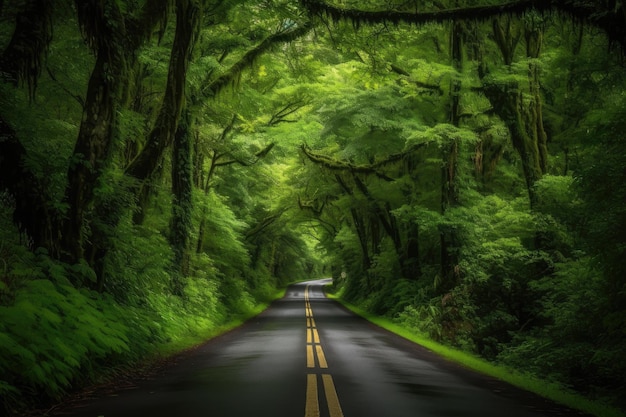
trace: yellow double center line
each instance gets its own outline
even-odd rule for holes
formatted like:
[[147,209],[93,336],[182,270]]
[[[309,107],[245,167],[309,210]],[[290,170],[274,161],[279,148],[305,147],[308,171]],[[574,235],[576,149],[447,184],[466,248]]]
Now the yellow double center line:
[[[320,341],[319,333],[318,333],[309,298],[309,286],[307,286],[304,293],[307,329],[306,343],[307,357],[307,368],[315,368],[315,359],[316,355],[319,368],[327,369],[328,365]],[[307,383],[305,413],[305,417],[320,417],[318,386],[318,374],[307,374]],[[322,374],[321,376],[330,417],[343,417],[343,413],[339,401],[332,376],[329,374]]]

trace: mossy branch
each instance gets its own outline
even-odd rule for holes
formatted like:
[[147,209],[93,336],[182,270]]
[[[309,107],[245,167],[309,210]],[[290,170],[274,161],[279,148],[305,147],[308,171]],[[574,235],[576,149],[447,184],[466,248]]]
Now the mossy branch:
[[214,165],[216,167],[231,165],[236,164],[247,167],[255,164],[267,155],[275,145],[275,143],[270,143],[269,145],[254,154],[254,159],[250,161],[247,161],[240,158],[237,158],[231,155],[231,159],[224,161],[219,162],[215,162]]
[[248,240],[257,235],[276,221],[287,211],[287,208],[283,208],[269,215],[263,219],[255,226],[245,233],[245,238]]
[[350,21],[357,27],[363,24],[392,23],[397,24],[404,23],[421,25],[428,23],[443,23],[455,20],[465,20],[484,21],[500,15],[520,15],[532,9],[542,11],[553,9],[558,1],[542,0],[524,0],[510,2],[498,5],[478,6],[450,9],[426,12],[412,12],[385,10],[377,11],[369,11],[354,9],[348,9],[335,6],[316,0],[301,0],[301,4],[314,15],[324,15],[336,22],[343,21]]
[[292,29],[288,29],[271,35],[265,39],[259,44],[244,54],[241,59],[232,66],[222,75],[208,84],[203,90],[204,95],[216,95],[225,87],[236,83],[243,71],[252,65],[265,52],[278,43],[287,43],[295,40],[309,32],[312,28],[311,22],[307,22]]
[[443,23],[455,20],[478,21],[484,21],[502,16],[521,16],[530,11],[536,11],[542,13],[557,11],[566,15],[577,21],[583,21],[604,31],[608,36],[611,42],[617,42],[622,48],[626,50],[626,6],[620,4],[614,7],[604,6],[595,2],[575,0],[519,0],[496,5],[491,5],[456,8],[426,12],[414,12],[383,10],[379,11],[367,11],[337,7],[318,0],[300,0],[300,2],[311,14],[325,16],[336,22],[345,21],[352,22],[355,27],[365,24],[391,23],[396,24],[403,23],[419,25],[430,23]]
[[379,170],[393,163],[400,161],[412,153],[428,145],[431,142],[423,142],[411,146],[401,152],[389,155],[387,157],[372,164],[358,165],[332,158],[328,156],[314,152],[305,144],[301,144],[301,150],[309,160],[317,164],[321,165],[330,170],[337,171],[346,171],[355,174],[363,174],[374,175],[386,181],[393,181],[395,180]]
[[295,113],[306,105],[306,102],[302,101],[298,101],[289,103],[282,107],[279,111],[272,115],[267,125],[272,126],[278,125],[280,123],[293,123],[297,121],[297,120],[288,119],[287,117]]
[[390,64],[390,71],[397,74],[408,78],[411,83],[415,84],[416,87],[436,92],[439,96],[443,96],[444,92],[441,86],[437,84],[432,84],[420,81],[413,78],[409,72],[402,68],[394,64]]

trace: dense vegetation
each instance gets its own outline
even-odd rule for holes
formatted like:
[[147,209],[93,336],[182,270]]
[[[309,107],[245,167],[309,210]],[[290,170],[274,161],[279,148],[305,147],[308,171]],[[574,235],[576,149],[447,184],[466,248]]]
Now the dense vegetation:
[[331,273],[343,298],[434,339],[621,406],[626,393],[626,269],[624,265],[626,226],[626,81],[623,54],[626,38],[626,7],[612,0],[542,2],[483,0],[317,2],[313,1],[111,0],[89,1],[8,0],[0,2],[0,393],[5,413],[58,400],[65,393],[125,367],[201,340],[235,317],[248,314],[290,281]]

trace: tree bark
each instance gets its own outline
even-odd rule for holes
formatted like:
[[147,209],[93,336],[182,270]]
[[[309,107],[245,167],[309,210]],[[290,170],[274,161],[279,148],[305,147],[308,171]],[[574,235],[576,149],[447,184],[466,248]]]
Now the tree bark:
[[[92,235],[87,239],[85,227],[88,221],[87,217],[94,202],[94,193],[103,170],[107,167],[117,126],[117,112],[126,99],[123,90],[129,73],[128,66],[135,51],[151,33],[151,25],[156,24],[156,20],[151,17],[141,20],[145,24],[141,37],[138,33],[130,34],[126,25],[133,26],[116,2],[94,1],[87,2],[76,0],[75,5],[80,26],[87,44],[92,48],[96,56],[96,61],[88,85],[82,120],[74,150],[68,169],[68,181],[64,199],[68,206],[61,242],[61,258],[70,263],[74,263],[86,257],[92,266],[96,267],[98,278],[97,286],[102,290],[104,283],[103,279],[104,261],[109,235],[121,216],[120,201],[116,202],[112,207],[105,207],[102,203],[93,215],[102,217],[91,225]],[[161,2],[155,2],[145,7],[145,12]]]
[[546,173],[548,169],[548,150],[547,146],[548,138],[544,127],[543,118],[543,104],[540,91],[540,72],[539,67],[535,60],[539,58],[542,49],[543,39],[543,31],[538,28],[532,28],[526,27],[525,34],[527,50],[527,57],[531,59],[529,66],[529,86],[532,106],[529,108],[530,118],[530,127],[537,140],[539,163],[542,173]]
[[[0,192],[8,192],[14,205],[13,220],[20,232],[24,234],[28,245],[33,249],[42,247],[47,249],[52,256],[58,255],[59,226],[58,222],[61,217],[57,210],[52,208],[52,200],[48,192],[36,176],[28,167],[26,150],[13,128],[0,116]],[[30,96],[34,98],[37,83],[49,45],[52,39],[52,22],[53,0],[30,0],[23,3],[23,8],[16,15],[15,27],[11,39],[0,56],[0,75],[15,86],[24,83],[28,85]]]
[[[453,126],[460,127],[460,96],[462,85],[460,79],[464,66],[464,44],[463,40],[465,31],[462,23],[454,21],[451,25],[450,46],[452,65],[459,77],[451,80],[450,97],[450,103],[448,119]],[[458,173],[458,165],[459,143],[454,138],[450,143],[443,147],[443,164],[441,170],[441,213],[445,216],[446,210],[459,206],[459,190],[457,181]],[[454,229],[447,227],[440,227],[440,262],[441,286],[437,289],[444,291],[450,288],[456,282],[459,261],[457,253],[458,249],[457,234]]]
[[192,198],[192,178],[190,116],[188,111],[179,124],[175,135],[172,153],[172,166],[171,170],[173,199],[172,204],[172,214],[170,226],[170,242],[174,254],[173,261],[172,290],[175,295],[182,295],[184,288],[184,279],[189,273],[189,236],[191,228],[193,203]]
[[52,199],[44,188],[39,180],[27,167],[26,159],[28,154],[18,139],[14,130],[0,117],[0,192],[6,191],[10,195],[14,206],[13,213],[13,220],[19,231],[25,235],[28,246],[34,249],[43,247],[47,249],[52,256],[56,256],[58,252],[58,240],[59,236],[57,211],[51,208]]
[[69,263],[75,263],[84,258],[85,240],[84,223],[94,197],[94,190],[97,186],[99,178],[109,159],[116,121],[116,100],[118,92],[118,81],[122,75],[119,71],[124,65],[113,57],[119,57],[120,51],[106,48],[99,50],[95,65],[89,82],[82,121],[68,171],[68,182],[65,194],[65,201],[68,205],[68,212],[63,226],[62,241],[62,258]]
[[[517,81],[510,81],[506,83],[498,83],[488,79],[488,72],[484,63],[479,66],[479,75],[483,82],[483,92],[490,102],[496,115],[498,115],[510,132],[512,143],[520,157],[531,208],[537,204],[537,196],[533,185],[542,177],[547,168],[547,139],[543,125],[543,119],[541,113],[541,98],[539,94],[539,81],[538,69],[531,62],[529,72],[529,83],[531,91],[531,98],[530,105],[524,102],[522,89]],[[516,31],[509,29],[501,31],[501,25],[494,23],[494,30],[499,31],[500,35],[495,36],[496,42],[502,53],[506,64],[509,58],[510,46],[518,44],[509,38],[518,36]],[[541,35],[533,32],[526,36],[531,43],[526,53],[533,55],[532,58],[538,58],[541,47]],[[508,20],[507,25],[513,25]]]
[[454,20],[480,22],[495,18],[516,16],[520,17],[533,10],[543,14],[552,11],[559,11],[570,17],[575,22],[583,21],[604,31],[612,42],[618,43],[622,49],[626,49],[626,7],[622,4],[611,6],[605,2],[582,1],[544,0],[518,0],[494,5],[461,7],[427,12],[385,10],[381,11],[370,11],[333,6],[319,0],[300,0],[301,4],[313,15],[325,15],[336,21],[350,21],[357,27],[362,24],[371,24],[390,23],[397,24],[401,22],[410,24],[421,25],[429,23],[446,23]]
[[24,3],[24,8],[16,16],[16,25],[11,39],[0,57],[0,67],[4,76],[8,78],[16,86],[21,82],[27,83],[31,97],[34,97],[38,79],[43,67],[43,61],[49,45],[52,40],[52,13],[54,9],[54,0],[29,0]]
[[[156,122],[148,137],[147,143],[145,147],[126,169],[126,174],[137,179],[142,182],[141,188],[145,187],[145,181],[151,177],[161,163],[165,151],[172,143],[180,118],[182,109],[185,99],[185,89],[188,65],[195,42],[196,31],[200,20],[200,10],[192,0],[176,0],[176,31],[170,59],[167,82],[164,96]],[[142,223],[145,210],[145,204],[140,204],[135,221]]]
[[[359,215],[357,209],[351,207],[350,211],[360,245],[362,253],[362,264],[363,270],[368,277],[368,271],[371,266],[371,260],[369,252],[368,240],[366,227],[363,221],[363,216]],[[369,285],[369,279],[368,281],[368,287]]]

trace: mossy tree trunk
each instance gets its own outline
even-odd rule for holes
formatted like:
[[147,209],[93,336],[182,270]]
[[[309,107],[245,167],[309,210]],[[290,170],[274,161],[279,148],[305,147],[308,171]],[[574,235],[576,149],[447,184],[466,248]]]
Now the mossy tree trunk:
[[[419,143],[399,153],[390,155],[385,159],[370,165],[357,165],[312,152],[305,144],[301,146],[302,151],[309,160],[332,171],[345,172],[350,174],[357,188],[366,199],[369,205],[369,212],[368,216],[376,220],[391,240],[397,255],[403,277],[410,279],[416,279],[420,277],[421,268],[419,260],[419,246],[418,242],[419,232],[417,227],[409,227],[406,236],[402,234],[397,220],[392,210],[391,204],[387,202],[383,208],[371,193],[365,183],[358,175],[372,175],[387,181],[393,180],[380,170],[384,166],[409,161],[413,153],[427,145],[427,143]],[[367,234],[359,230],[359,225],[364,224],[361,218],[355,225],[364,254],[370,264],[368,238]],[[348,194],[352,193],[351,189],[347,186],[343,177],[337,174],[336,178],[339,184]]]
[[146,145],[139,154],[126,169],[126,173],[142,183],[138,191],[139,199],[139,206],[134,217],[135,223],[141,224],[145,217],[145,211],[147,203],[147,183],[162,162],[163,156],[166,149],[171,146],[177,129],[185,99],[185,88],[187,77],[187,71],[192,52],[194,47],[197,28],[200,21],[201,11],[194,1],[188,0],[176,0],[176,28],[173,46],[171,51],[166,88],[161,106],[155,123],[148,137]]
[[99,178],[109,162],[113,140],[116,130],[118,107],[121,83],[126,75],[126,64],[123,33],[118,33],[117,28],[123,25],[123,18],[119,9],[114,5],[83,3],[78,8],[79,21],[87,39],[96,53],[96,61],[89,80],[80,128],[68,169],[68,180],[64,200],[69,207],[62,227],[61,256],[66,262],[75,263],[84,258],[86,241],[85,223],[94,199],[94,191],[98,185]]
[[529,109],[529,125],[532,135],[536,139],[538,151],[538,161],[542,174],[546,173],[548,169],[548,146],[547,148],[548,137],[544,127],[543,116],[543,104],[540,89],[540,70],[536,61],[540,56],[543,43],[543,29],[527,25],[525,28],[526,50],[526,55],[530,59],[528,76],[529,80],[529,87],[531,99]]
[[173,259],[172,292],[177,295],[183,295],[184,279],[189,273],[189,237],[192,225],[192,213],[193,209],[192,192],[191,134],[191,121],[189,112],[187,111],[178,126],[175,136],[172,151],[172,165],[171,172],[173,197],[169,239],[174,253]]
[[[541,179],[547,168],[547,136],[543,127],[542,106],[539,91],[539,73],[535,63],[531,63],[529,69],[530,98],[525,100],[523,88],[520,83],[515,80],[500,82],[490,79],[487,67],[483,61],[479,67],[479,74],[483,82],[483,92],[490,102],[495,113],[508,128],[513,146],[519,154],[531,208],[536,205],[537,199],[534,184]],[[516,48],[522,32],[510,18],[493,22],[494,39],[502,55],[505,65],[510,67],[513,61]],[[526,30],[527,38],[530,43],[527,53],[534,59],[538,58],[541,48],[541,41],[542,37],[538,29]]]
[[152,29],[169,14],[168,0],[155,0],[144,5],[140,13],[135,17],[126,16],[116,3],[78,2],[76,8],[84,37],[96,55],[96,61],[89,81],[80,129],[68,170],[68,181],[65,198],[69,208],[63,227],[62,240],[62,259],[72,263],[85,258],[96,274],[95,289],[103,291],[105,283],[105,257],[111,245],[110,239],[130,200],[124,197],[109,198],[105,201],[96,201],[94,191],[98,187],[102,172],[107,168],[117,129],[117,115],[121,109],[129,104],[130,94],[130,77],[139,72],[135,52],[152,34]]
[[[29,167],[27,151],[13,127],[0,115],[0,192],[8,192],[13,208],[13,221],[24,236],[27,243],[32,249],[44,247],[54,256],[58,255],[59,225],[60,213],[52,207],[52,198],[37,176]],[[0,73],[3,79],[17,87],[22,84],[28,84],[29,94],[34,99],[38,79],[42,70],[48,48],[52,38],[52,14],[55,2],[44,0],[31,0],[19,3],[22,9],[16,13],[14,30],[11,38],[0,56]]]
[[[452,65],[457,75],[451,80],[449,113],[448,119],[451,124],[458,127],[460,123],[460,101],[462,85],[461,80],[464,64],[464,41],[465,31],[463,22],[453,21],[451,25],[450,34],[450,49]],[[441,190],[441,213],[445,216],[446,210],[459,206],[459,189],[457,180],[458,174],[459,142],[453,138],[451,142],[442,147]],[[456,231],[452,227],[442,226],[440,230],[440,277],[438,289],[442,291],[446,291],[453,286],[458,276],[458,240]]]
[[[30,0],[22,2],[23,8],[16,15],[14,32],[8,44],[0,57],[0,66],[3,78],[5,77],[16,86],[22,83],[28,84],[30,96],[34,97],[38,79],[43,68],[43,64],[48,47],[52,39],[52,16],[55,1],[50,0]],[[2,5],[0,1],[0,14],[2,11]]]

